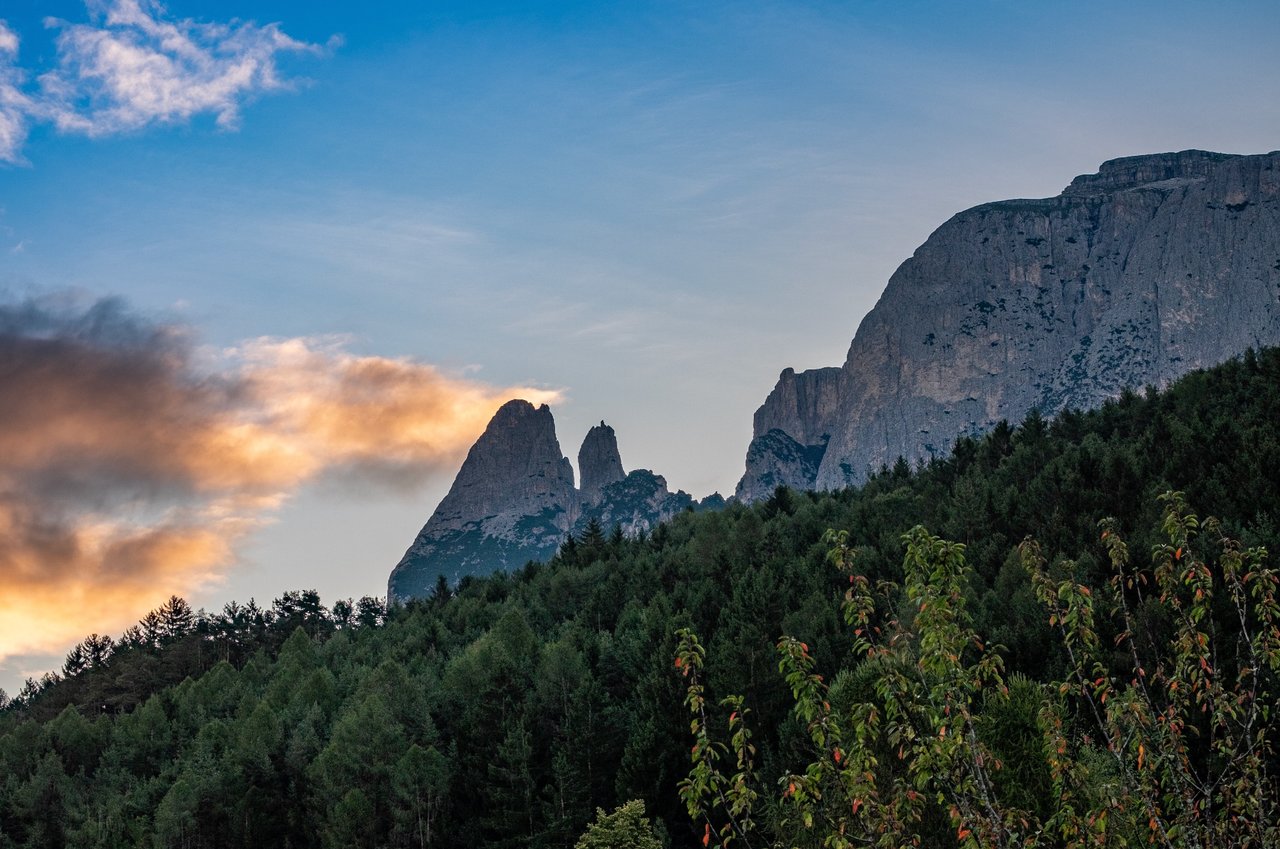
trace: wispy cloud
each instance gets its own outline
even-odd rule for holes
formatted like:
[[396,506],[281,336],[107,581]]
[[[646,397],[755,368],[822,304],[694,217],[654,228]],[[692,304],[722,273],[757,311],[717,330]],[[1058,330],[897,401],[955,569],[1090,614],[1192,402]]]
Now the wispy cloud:
[[25,77],[17,62],[19,43],[17,35],[0,19],[0,161],[21,162],[21,150],[26,140],[28,129],[28,117],[34,109],[34,103],[22,90]]
[[0,306],[0,485],[0,658],[58,649],[89,631],[118,629],[173,593],[186,594],[216,579],[235,563],[237,545],[301,485],[325,474],[351,475],[396,488],[417,485],[456,463],[500,403],[512,397],[554,402],[558,393],[531,387],[494,387],[411,360],[355,355],[338,339],[257,339],[220,352],[195,348],[190,328],[146,322],[112,299],[85,305],[74,300],[45,298]]
[[19,38],[0,20],[0,160],[18,163],[30,125],[48,121],[63,132],[99,137],[140,130],[150,126],[183,123],[200,114],[212,114],[220,128],[235,129],[243,104],[260,95],[292,88],[277,64],[282,53],[320,53],[324,48],[290,38],[276,23],[261,25],[251,22],[214,23],[165,18],[163,7],[152,0],[86,0],[91,21],[83,24],[48,18],[45,25],[56,29],[56,67],[38,75],[36,89],[28,91],[28,76],[18,64]]

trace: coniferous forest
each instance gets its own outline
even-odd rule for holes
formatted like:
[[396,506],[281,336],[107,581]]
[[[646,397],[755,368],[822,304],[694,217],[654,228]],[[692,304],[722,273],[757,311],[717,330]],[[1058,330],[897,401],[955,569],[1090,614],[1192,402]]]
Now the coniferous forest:
[[[763,502],[681,517],[638,540],[592,525],[547,563],[437,589],[431,597],[387,610],[374,598],[323,604],[313,591],[202,613],[175,598],[115,639],[91,634],[67,656],[65,667],[6,699],[0,715],[0,847],[559,847],[611,845],[607,830],[636,835],[628,845],[891,845],[1191,845],[1180,804],[1209,821],[1247,795],[1274,814],[1278,762],[1269,703],[1254,711],[1245,696],[1276,692],[1276,625],[1266,599],[1269,564],[1255,548],[1280,548],[1280,350],[1268,349],[1186,377],[1166,390],[1127,394],[1097,410],[1003,424],[929,464],[878,469],[861,488],[813,494],[780,490]],[[1175,704],[1126,737],[1109,738],[1115,704],[1130,705],[1128,681]],[[1249,723],[1240,749],[1224,759],[1217,728]],[[1153,752],[1139,743],[1158,726],[1186,745]],[[1175,754],[1194,776],[1222,776],[1205,789],[1175,770]],[[1249,761],[1248,787],[1233,785],[1232,763]],[[1106,802],[1111,817],[1069,818]],[[1249,831],[1240,824],[1219,834],[1221,845]],[[1176,686],[1190,680],[1194,697],[1183,704]]]

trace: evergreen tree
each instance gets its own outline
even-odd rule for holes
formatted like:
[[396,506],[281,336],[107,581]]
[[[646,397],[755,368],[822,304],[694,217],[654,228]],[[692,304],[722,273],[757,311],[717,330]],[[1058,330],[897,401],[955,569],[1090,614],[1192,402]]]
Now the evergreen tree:
[[587,561],[593,560],[601,556],[605,547],[606,539],[601,525],[597,518],[591,516],[578,538],[578,547],[582,557]]
[[175,595],[170,597],[156,612],[156,622],[154,629],[157,639],[162,642],[171,642],[181,638],[192,632],[195,622],[194,614],[188,603],[183,599]]

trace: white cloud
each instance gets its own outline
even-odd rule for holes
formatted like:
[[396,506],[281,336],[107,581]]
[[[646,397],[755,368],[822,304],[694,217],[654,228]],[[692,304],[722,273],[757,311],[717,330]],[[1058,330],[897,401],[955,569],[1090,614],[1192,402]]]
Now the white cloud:
[[292,39],[275,24],[260,25],[252,22],[208,23],[189,19],[167,20],[162,6],[152,0],[87,0],[92,22],[79,24],[48,18],[46,25],[59,31],[56,37],[57,65],[39,76],[37,92],[25,92],[26,75],[17,63],[18,36],[0,20],[0,161],[19,163],[29,127],[35,122],[50,122],[63,132],[99,137],[140,130],[152,125],[179,124],[203,114],[213,115],[220,128],[235,129],[243,104],[259,95],[291,88],[278,67],[279,56],[289,53],[321,53],[322,47]]
[[59,67],[41,77],[42,88],[58,128],[97,137],[139,129],[155,123],[180,123],[205,112],[215,115],[219,127],[234,128],[243,99],[288,87],[276,68],[279,53],[316,51],[320,48],[292,39],[275,24],[260,26],[251,22],[224,24],[161,20],[161,7],[145,0],[113,0],[100,24],[51,24],[63,29],[57,38]]
[[0,161],[21,162],[21,150],[27,135],[27,116],[33,103],[22,91],[23,73],[16,63],[19,44],[18,36],[0,19]]
[[15,33],[12,32],[3,21],[0,21],[0,54],[11,54],[16,55],[18,48],[18,39]]

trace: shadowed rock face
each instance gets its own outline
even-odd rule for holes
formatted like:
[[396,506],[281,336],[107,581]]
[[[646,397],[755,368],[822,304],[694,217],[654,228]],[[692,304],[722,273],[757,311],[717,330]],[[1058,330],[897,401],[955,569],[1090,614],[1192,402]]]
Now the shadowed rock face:
[[624,477],[612,482],[602,491],[598,500],[583,509],[574,530],[579,535],[593,518],[606,531],[618,526],[626,537],[635,537],[642,533],[649,533],[661,523],[668,521],[680,512],[694,505],[692,497],[682,490],[672,493],[668,490],[665,478],[648,470],[634,470]]
[[996,201],[962,212],[944,224],[892,276],[879,302],[859,326],[843,368],[784,373],[755,418],[755,434],[737,495],[745,501],[767,496],[779,482],[799,488],[837,488],[860,482],[882,464],[946,454],[958,436],[983,433],[1002,419],[1017,421],[1034,408],[1050,415],[1066,407],[1090,408],[1130,387],[1160,386],[1193,369],[1213,365],[1253,347],[1280,344],[1280,152],[1248,156],[1186,151],[1108,161],[1097,174],[1078,177],[1054,199]]
[[798,490],[813,490],[819,467],[825,453],[827,440],[825,435],[817,445],[802,444],[780,428],[772,428],[766,432],[754,438],[750,444],[747,459],[747,472],[737,486],[735,496],[742,501],[749,501],[770,496],[779,485]]
[[737,486],[735,494],[739,500],[750,501],[770,495],[779,485],[802,490],[812,489],[830,434],[829,428],[838,411],[842,369],[831,367],[796,373],[791,367],[783,371],[775,388],[754,416],[754,438],[749,448],[746,473]]
[[592,427],[588,432],[578,454],[578,467],[581,477],[580,498],[584,504],[598,502],[605,487],[626,477],[621,461],[614,429],[602,421],[599,426]]
[[[532,560],[543,561],[553,556],[569,533],[579,534],[593,518],[608,533],[617,525],[628,537],[644,533],[695,504],[685,491],[670,492],[663,477],[645,469],[624,473],[613,429],[603,423],[590,430],[578,455],[584,489],[575,490],[573,469],[560,450],[550,409],[544,405],[536,409],[526,401],[514,399],[501,407],[471,449],[450,490],[390,575],[387,594],[392,601],[430,595],[440,574],[455,584],[461,577],[517,568]],[[705,501],[709,510],[723,505],[723,499]]]

